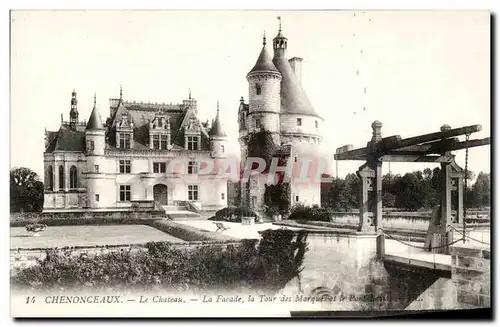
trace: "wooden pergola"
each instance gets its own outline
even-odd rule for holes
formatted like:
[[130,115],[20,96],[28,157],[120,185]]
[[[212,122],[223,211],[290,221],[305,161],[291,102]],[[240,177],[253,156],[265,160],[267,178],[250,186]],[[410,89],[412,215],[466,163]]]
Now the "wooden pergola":
[[[372,137],[365,148],[354,149],[350,144],[339,148],[334,156],[335,160],[355,160],[366,161],[357,172],[362,181],[361,194],[359,231],[381,233],[382,213],[382,162],[435,162],[441,165],[441,182],[440,206],[435,212],[429,226],[425,246],[439,253],[448,253],[448,248],[442,245],[447,244],[452,236],[449,231],[448,226],[463,224],[463,188],[465,171],[456,164],[452,151],[470,148],[490,144],[490,138],[469,140],[469,136],[473,133],[481,131],[481,125],[474,125],[453,129],[447,125],[441,126],[441,131],[403,139],[398,135],[382,138],[381,132],[382,122],[376,121],[371,124],[373,132]],[[457,200],[456,216],[452,216],[452,191],[456,191]],[[456,136],[467,135],[466,141],[460,141]]]

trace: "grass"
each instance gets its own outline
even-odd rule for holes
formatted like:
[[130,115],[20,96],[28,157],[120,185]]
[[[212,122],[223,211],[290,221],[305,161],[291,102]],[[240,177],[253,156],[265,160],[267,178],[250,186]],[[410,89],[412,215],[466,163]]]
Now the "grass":
[[24,248],[51,248],[60,247],[108,245],[133,244],[142,244],[154,241],[185,242],[179,239],[152,227],[144,225],[83,225],[81,226],[50,226],[44,231],[39,233],[39,236],[35,237],[28,233],[24,227],[11,227],[10,234],[10,241],[11,249]]

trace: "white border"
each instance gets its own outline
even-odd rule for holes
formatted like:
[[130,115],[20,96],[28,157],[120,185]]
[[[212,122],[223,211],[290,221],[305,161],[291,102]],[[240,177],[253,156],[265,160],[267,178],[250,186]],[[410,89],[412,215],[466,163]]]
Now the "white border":
[[[269,0],[257,0],[241,2],[217,1],[201,1],[187,0],[174,2],[170,1],[153,1],[149,0],[137,1],[119,1],[99,0],[75,1],[68,3],[68,1],[46,1],[42,3],[35,1],[21,1],[3,0],[1,4],[3,21],[0,44],[2,48],[2,62],[0,74],[4,86],[0,97],[3,103],[2,118],[0,122],[4,136],[0,141],[2,153],[10,153],[9,124],[9,74],[9,9],[124,9],[265,9],[270,10],[285,9],[401,9],[487,9],[497,13],[499,1],[489,0],[470,0],[466,1],[452,0],[443,1],[431,0],[393,1],[362,1],[358,0],[344,1],[325,1],[311,0],[298,2],[290,0],[281,2]],[[9,312],[9,267],[8,250],[10,246],[8,226],[0,230],[5,236],[5,246],[0,259],[4,262],[2,272],[3,291],[1,296],[3,313],[2,326],[14,324]],[[123,321],[93,321],[78,322],[84,325],[97,325],[122,324],[143,325],[142,321],[127,322]],[[5,154],[1,162],[5,167],[0,175],[6,190],[8,181],[6,172],[10,165]],[[8,191],[2,198],[2,208],[5,213],[5,223],[9,222],[9,198]],[[30,322],[23,325],[33,325],[37,322]],[[269,322],[257,321],[255,323],[264,324]],[[171,324],[175,321],[158,322]],[[496,179],[493,185],[499,185]],[[285,320],[278,323],[290,323]],[[53,324],[53,320],[45,323]],[[200,321],[200,323],[206,324],[208,322]],[[231,321],[232,324],[241,322]],[[493,92],[497,93],[497,86]],[[335,320],[335,324],[341,323]],[[65,320],[64,324],[70,323]]]

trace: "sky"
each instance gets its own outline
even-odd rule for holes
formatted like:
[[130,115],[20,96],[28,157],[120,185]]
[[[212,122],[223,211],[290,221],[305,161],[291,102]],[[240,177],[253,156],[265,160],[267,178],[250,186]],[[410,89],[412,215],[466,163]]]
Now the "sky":
[[[219,100],[222,121],[229,136],[229,150],[239,154],[237,112],[241,95],[248,102],[247,72],[253,67],[262,47],[262,34],[267,33],[268,49],[272,54],[271,39],[278,33],[277,15],[281,15],[283,33],[288,39],[288,57],[303,57],[302,85],[315,109],[324,119],[323,143],[325,152],[332,157],[338,147],[351,143],[356,148],[365,146],[371,137],[371,123],[376,119],[383,123],[382,136],[399,135],[404,138],[438,131],[445,124],[455,127],[482,124],[482,131],[472,135],[471,139],[490,137],[490,13],[485,11],[187,11],[38,11],[13,11],[11,15],[11,48],[10,167],[29,167],[42,176],[43,170],[44,129],[59,130],[61,112],[67,121],[69,117],[71,90],[77,89],[80,120],[88,119],[96,92],[98,110],[104,120],[109,114],[109,98],[118,97],[121,84],[125,100],[151,102],[179,103],[188,97],[189,88],[197,103],[202,120],[214,118]],[[490,145],[469,150],[468,168],[474,172],[490,172]],[[418,163],[391,163],[391,172],[401,174],[438,165]],[[355,171],[363,162],[343,162],[338,162],[338,174],[342,177]],[[464,168],[465,150],[455,152],[457,163]],[[388,172],[390,165],[384,164],[384,173]]]

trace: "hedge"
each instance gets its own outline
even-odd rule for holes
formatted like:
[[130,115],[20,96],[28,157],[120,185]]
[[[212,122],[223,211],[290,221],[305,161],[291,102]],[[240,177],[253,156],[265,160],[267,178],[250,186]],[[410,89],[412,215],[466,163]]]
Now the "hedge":
[[215,230],[216,228],[214,224],[214,231],[204,231],[200,229],[190,226],[170,221],[161,220],[159,221],[154,221],[149,223],[150,226],[155,228],[161,231],[188,242],[197,241],[232,241],[236,240],[236,239],[221,233],[216,233]]
[[67,252],[50,250],[45,258],[38,260],[38,264],[22,269],[11,275],[11,284],[14,289],[35,290],[87,290],[108,292],[125,290],[174,290],[181,291],[226,290],[246,288],[254,290],[277,291],[283,288],[293,278],[297,277],[302,269],[304,257],[307,250],[306,233],[301,231],[298,235],[288,230],[266,230],[257,247],[257,240],[245,240],[239,245],[210,245],[198,247],[193,249],[175,248],[167,242],[151,242],[146,245],[148,251],[122,251],[90,256],[73,256]]
[[291,213],[287,219],[292,220],[318,221],[331,222],[331,213],[328,209],[320,207],[316,205],[309,207],[301,205],[298,205],[293,208]]

